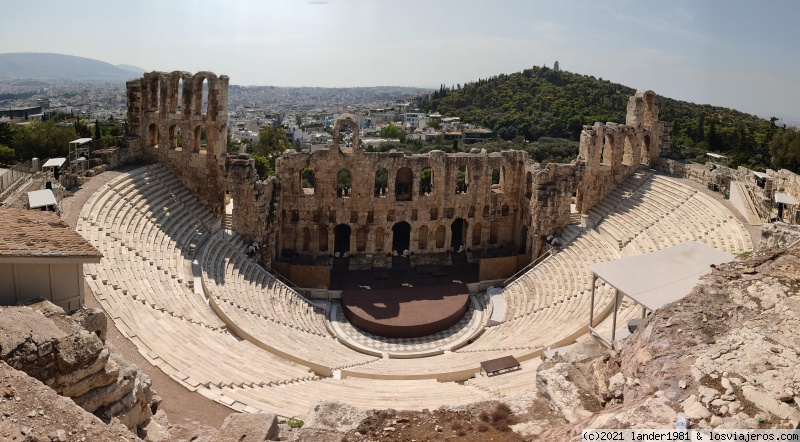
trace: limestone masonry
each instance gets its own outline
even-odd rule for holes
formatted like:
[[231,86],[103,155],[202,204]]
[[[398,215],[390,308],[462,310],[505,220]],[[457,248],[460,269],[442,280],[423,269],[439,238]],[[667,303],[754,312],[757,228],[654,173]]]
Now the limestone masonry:
[[[639,91],[629,99],[626,124],[596,123],[582,129],[579,157],[570,164],[551,164],[543,169],[523,152],[511,150],[491,154],[477,150],[450,154],[439,151],[409,156],[396,152],[380,153],[365,152],[358,147],[359,129],[354,117],[343,114],[334,125],[334,143],[330,148],[312,152],[289,151],[277,159],[276,176],[260,181],[248,155],[226,156],[228,77],[206,72],[192,74],[178,71],[170,73],[154,72],[127,83],[129,132],[135,137],[128,144],[135,150],[141,149],[143,158],[161,162],[210,209],[219,216],[223,215],[227,195],[234,200],[232,226],[249,241],[262,243],[261,260],[268,267],[275,261],[329,266],[333,257],[349,256],[349,268],[391,267],[392,252],[413,254],[412,263],[449,263],[449,251],[465,250],[472,261],[488,256],[519,256],[525,263],[542,253],[546,236],[557,233],[570,222],[570,216],[586,215],[590,209],[641,167],[651,167],[669,142],[669,125],[660,121],[653,91]],[[346,129],[352,131],[352,147],[339,146],[339,134]]]

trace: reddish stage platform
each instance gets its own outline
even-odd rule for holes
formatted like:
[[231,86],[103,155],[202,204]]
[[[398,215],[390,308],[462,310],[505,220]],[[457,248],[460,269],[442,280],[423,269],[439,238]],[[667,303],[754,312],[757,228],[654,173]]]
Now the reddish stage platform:
[[453,283],[448,285],[420,287],[406,287],[395,289],[355,290],[343,290],[341,302],[345,316],[356,327],[374,335],[393,338],[410,338],[426,336],[442,331],[458,323],[468,309],[469,301],[469,292],[466,285]]

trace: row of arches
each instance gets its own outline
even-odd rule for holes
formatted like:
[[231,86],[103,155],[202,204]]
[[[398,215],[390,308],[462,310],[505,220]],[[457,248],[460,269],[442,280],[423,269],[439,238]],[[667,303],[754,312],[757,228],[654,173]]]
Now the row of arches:
[[[396,201],[409,201],[413,200],[414,184],[414,173],[410,167],[401,167],[395,172],[394,189],[394,194]],[[419,196],[431,196],[439,187],[432,167],[425,167],[418,173],[417,186]],[[336,174],[336,194],[338,198],[347,198],[351,195],[352,185],[352,174],[348,168],[342,168]],[[389,193],[389,170],[382,167],[377,169],[374,175],[374,182],[373,193],[374,197],[387,197]],[[301,170],[299,180],[301,189],[306,196],[316,193],[316,176],[313,169],[306,167]],[[455,194],[466,194],[469,187],[468,176],[466,166],[460,166],[456,174],[455,184],[453,190]],[[492,169],[490,185],[493,191],[503,191],[506,171],[504,166],[497,166]],[[533,176],[529,171],[526,176],[526,196],[531,197]]]
[[[612,165],[613,161],[613,156],[615,137],[613,133],[605,133],[602,139],[600,148],[599,159],[601,165]],[[623,149],[622,164],[629,166],[637,165],[634,150],[635,138],[633,134],[625,134],[623,137]],[[640,149],[639,164],[649,164],[650,160],[650,136],[646,134],[643,138]]]
[[[366,225],[354,229],[348,224],[337,224],[331,232],[327,225],[319,226],[316,233],[317,251],[341,256],[346,253],[381,252],[402,254],[406,250],[435,253],[445,250],[461,251],[470,248],[482,248],[484,239],[488,239],[488,245],[497,245],[508,241],[512,238],[502,238],[500,224],[496,221],[490,221],[488,238],[484,238],[482,222],[475,222],[470,230],[468,221],[462,218],[456,218],[449,226],[450,235],[448,244],[447,237],[448,226],[442,224],[432,227],[421,225],[412,236],[412,226],[408,222],[402,221],[393,224],[391,228],[391,242],[386,249],[387,231],[381,227],[376,227],[372,233]],[[308,226],[298,230],[288,226],[283,229],[284,250],[292,250],[296,246],[303,252],[311,252],[314,245],[312,241],[312,231]],[[527,226],[522,226],[517,242],[519,254],[526,253],[528,230]],[[374,234],[374,246],[370,247],[368,243],[370,233]],[[329,236],[333,234],[333,250],[329,250]],[[297,245],[295,241],[295,231],[299,236]]]
[[[189,134],[184,134],[182,129],[179,125],[173,124],[168,127],[167,140],[167,148],[174,149],[180,148],[189,150],[193,152],[198,152],[205,149],[207,145],[207,134],[205,125],[201,124],[195,125],[190,137]],[[148,127],[148,146],[154,147],[158,147],[160,143],[160,131],[157,124],[151,123]]]
[[165,79],[162,74],[146,74],[146,92],[145,109],[150,112],[158,112],[163,111],[173,114],[209,116],[214,121],[218,112],[217,105],[218,101],[212,82],[217,81],[216,75],[209,73],[200,73],[193,75],[178,71],[168,74]]

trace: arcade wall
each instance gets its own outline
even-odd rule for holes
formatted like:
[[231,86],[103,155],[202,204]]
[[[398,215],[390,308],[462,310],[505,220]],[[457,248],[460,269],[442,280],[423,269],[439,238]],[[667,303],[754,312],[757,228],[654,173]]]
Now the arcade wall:
[[639,90],[629,100],[625,125],[611,122],[584,126],[580,139],[580,147],[578,161],[584,161],[585,167],[576,194],[576,210],[585,215],[595,205],[601,201],[621,183],[635,173],[641,167],[654,167],[661,150],[668,148],[669,138],[669,125],[658,121],[658,109],[655,103],[655,94],[651,91]]
[[[336,253],[385,255],[396,249],[393,245],[394,229],[410,228],[407,249],[417,254],[446,252],[460,243],[472,251],[507,250],[509,254],[530,253],[528,237],[530,212],[527,200],[531,196],[533,163],[524,152],[516,151],[447,154],[441,151],[433,151],[427,154],[407,156],[402,153],[369,153],[355,148],[348,153],[335,146],[330,149],[307,153],[288,152],[278,159],[276,169],[281,186],[279,201],[281,229],[278,233],[276,254],[285,257],[299,255],[317,259]],[[313,171],[313,187],[302,188],[303,170]],[[419,179],[429,168],[431,176],[429,188]],[[499,170],[499,183],[492,186],[492,171]],[[345,238],[348,230],[351,239],[337,242],[336,238]],[[376,176],[385,176],[385,183],[379,178],[376,186]]]
[[147,73],[141,78],[127,82],[127,114],[129,134],[133,137],[127,142],[143,150],[143,159],[161,162],[212,211],[220,217],[224,214],[225,202],[225,168],[228,116],[228,76],[218,76],[210,72],[191,73],[176,71],[170,73],[158,72]]

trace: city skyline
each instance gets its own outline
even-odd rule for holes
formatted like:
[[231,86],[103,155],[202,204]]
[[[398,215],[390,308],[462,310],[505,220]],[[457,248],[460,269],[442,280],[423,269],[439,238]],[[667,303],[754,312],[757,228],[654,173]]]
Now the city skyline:
[[147,70],[208,70],[231,76],[231,84],[252,85],[342,87],[391,85],[436,88],[441,84],[450,86],[541,65],[552,67],[557,60],[563,70],[599,77],[681,100],[730,107],[767,118],[773,115],[792,122],[800,122],[800,86],[794,79],[800,67],[796,46],[800,33],[792,23],[800,14],[800,3],[783,0],[762,4],[747,1],[647,3],[621,0],[598,4],[586,1],[554,2],[522,1],[497,2],[407,1],[394,3],[342,1],[266,2],[246,0],[226,3],[203,0],[165,3],[146,0],[124,6],[93,1],[16,3],[5,6],[6,17],[15,17],[0,32],[0,52],[53,52],[97,59],[111,63],[135,65]]

